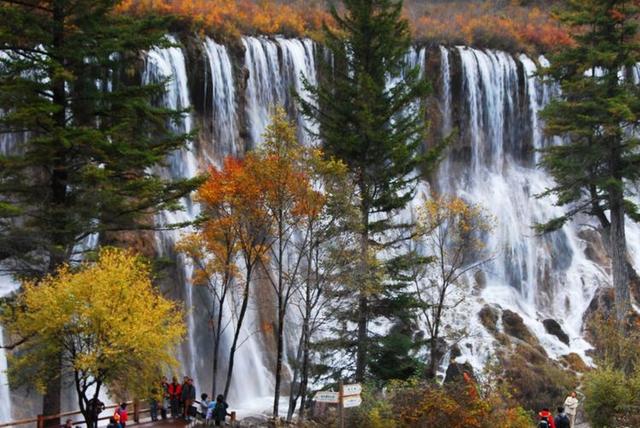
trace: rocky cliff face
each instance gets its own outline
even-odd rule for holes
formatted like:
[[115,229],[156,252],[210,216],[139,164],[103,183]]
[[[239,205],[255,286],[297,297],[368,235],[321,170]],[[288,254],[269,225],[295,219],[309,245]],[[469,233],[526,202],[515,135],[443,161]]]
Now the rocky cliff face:
[[[547,62],[544,57],[534,59],[495,51],[484,51],[461,47],[417,47],[408,53],[409,62],[420,66],[435,88],[433,96],[425,101],[432,126],[426,145],[458,129],[458,135],[437,173],[426,180],[415,200],[416,205],[430,189],[445,194],[454,194],[485,207],[495,218],[495,230],[486,237],[487,250],[493,257],[482,274],[469,277],[465,303],[447,318],[448,325],[464,327],[467,333],[454,352],[445,352],[442,362],[443,376],[450,362],[481,368],[498,350],[515,352],[526,347],[529,362],[541,356],[556,361],[579,358],[589,362],[586,352],[590,347],[583,337],[583,316],[598,288],[609,286],[608,259],[587,218],[549,236],[535,236],[531,226],[561,212],[551,201],[534,197],[553,183],[544,172],[536,169],[537,149],[560,142],[544,138],[538,111],[558,90],[552,85],[542,84],[533,73]],[[313,143],[303,129],[311,125],[296,113],[292,88],[304,95],[301,75],[313,83],[316,78],[316,58],[323,53],[311,40],[249,37],[224,45],[209,39],[176,36],[175,41],[182,46],[148,52],[143,78],[150,80],[171,77],[163,103],[171,107],[192,109],[177,126],[184,130],[197,129],[198,136],[189,149],[174,154],[160,172],[164,174],[189,177],[211,164],[219,165],[225,155],[241,156],[247,149],[258,146],[272,107],[283,104],[298,125],[300,138],[307,144]],[[183,300],[188,308],[189,335],[180,352],[183,373],[195,377],[198,390],[212,390],[209,378],[212,351],[208,315],[211,303],[206,291],[190,284],[191,266],[172,249],[181,232],[170,231],[140,238],[125,237],[127,241],[174,261],[161,278],[161,285],[170,295]],[[240,349],[230,399],[235,408],[260,408],[272,392],[273,340],[273,302],[267,287],[256,287],[243,336],[247,339]],[[161,215],[156,220],[159,224],[194,219],[199,207],[185,199],[185,212]],[[631,224],[628,233],[633,254],[640,256],[640,231]],[[294,346],[296,327],[293,319],[287,339],[288,349]],[[223,350],[231,340],[229,331],[222,342]],[[13,418],[22,414],[14,408]]]

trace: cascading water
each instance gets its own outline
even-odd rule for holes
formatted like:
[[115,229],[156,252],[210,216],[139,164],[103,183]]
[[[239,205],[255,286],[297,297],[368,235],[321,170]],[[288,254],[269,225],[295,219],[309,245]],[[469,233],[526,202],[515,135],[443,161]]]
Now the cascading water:
[[[536,199],[535,195],[541,193],[553,184],[551,178],[535,167],[535,156],[533,150],[544,146],[537,110],[544,105],[547,88],[531,76],[536,70],[535,63],[523,55],[519,59],[525,73],[525,88],[519,88],[518,67],[513,58],[503,53],[459,47],[462,84],[459,100],[452,100],[466,113],[457,119],[462,141],[457,144],[467,145],[471,153],[469,164],[449,162],[447,170],[441,170],[438,176],[439,186],[443,193],[458,195],[468,201],[483,206],[495,219],[495,228],[487,237],[487,250],[493,257],[486,267],[484,290],[466,303],[471,308],[457,312],[476,315],[484,303],[499,305],[520,314],[529,328],[535,333],[552,357],[576,351],[586,358],[583,352],[590,346],[581,338],[582,316],[598,286],[607,282],[602,269],[586,258],[576,225],[569,225],[559,232],[543,237],[535,236],[532,226],[562,213],[562,209],[554,206],[551,199]],[[461,346],[463,358],[479,368],[491,353],[492,339],[476,321],[463,316],[457,322],[470,328],[470,336],[464,341],[471,346]],[[551,317],[560,323],[570,337],[570,347],[545,332],[541,321]],[[521,93],[527,97],[527,115],[517,110]]]
[[[169,79],[166,84],[166,91],[163,102],[166,107],[173,109],[189,109],[191,105],[189,97],[187,76],[185,59],[181,49],[177,47],[151,50],[147,56],[147,62],[143,80],[147,82],[156,82]],[[181,295],[184,299],[187,313],[187,324],[188,334],[186,342],[186,348],[182,354],[183,368],[187,375],[194,377],[195,383],[198,388],[199,381],[196,375],[196,358],[199,354],[196,347],[193,294],[193,288],[191,283],[192,267],[183,256],[176,257],[178,277],[182,284]],[[191,178],[197,174],[197,161],[193,151],[193,147],[190,143],[186,148],[175,152],[169,156],[167,169],[159,172],[163,175],[174,178]],[[186,197],[182,202],[185,210],[176,212],[164,212],[157,217],[156,222],[161,225],[169,225],[193,221],[197,215],[197,207]],[[174,229],[156,233],[157,252],[164,257],[175,253],[175,245],[179,239],[178,233]],[[175,125],[178,132],[190,132],[192,127],[190,114],[186,113],[183,118],[182,123]],[[169,37],[172,43],[177,43],[176,38]]]
[[205,81],[205,93],[207,90],[207,86],[210,82],[212,88],[211,119],[213,130],[214,143],[212,149],[215,157],[207,159],[211,162],[219,164],[220,160],[227,156],[239,156],[243,153],[239,140],[237,125],[236,98],[236,93],[231,60],[225,46],[216,43],[211,38],[206,38],[204,45],[209,67],[209,72]]

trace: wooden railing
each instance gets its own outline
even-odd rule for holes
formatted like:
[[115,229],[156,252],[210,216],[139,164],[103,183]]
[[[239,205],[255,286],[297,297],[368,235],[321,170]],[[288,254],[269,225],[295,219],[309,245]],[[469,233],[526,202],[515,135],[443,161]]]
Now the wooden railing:
[[[37,424],[37,428],[44,428],[46,420],[61,419],[67,417],[81,415],[81,411],[71,411],[53,415],[39,415],[34,418],[23,419],[4,423],[0,423],[0,428],[4,428],[35,423]],[[133,407],[133,423],[140,423],[140,414],[150,413],[150,407],[141,408],[141,403],[136,400],[127,402],[127,406],[132,405]],[[97,421],[109,420],[113,415],[112,413],[104,411],[117,408],[118,404],[113,404],[105,407],[103,412],[101,412],[104,416],[100,416]],[[230,415],[230,421],[232,426],[234,426],[236,421],[236,413],[234,410]],[[78,426],[85,425],[86,421],[77,421],[72,424]],[[197,400],[194,403],[199,404]]]
[[[37,428],[44,428],[46,421],[74,416],[81,415],[81,411],[73,411],[69,412],[65,412],[53,415],[39,415],[34,418],[23,419],[5,423],[0,423],[0,428],[10,427],[35,423],[37,424]],[[141,414],[150,412],[150,408],[141,409],[139,401],[135,401],[126,403],[129,405],[133,405],[133,423],[139,423]],[[109,420],[113,415],[112,413],[103,411],[104,416],[99,416],[98,421]],[[75,426],[85,425],[86,421],[77,421],[72,423]],[[116,408],[118,404],[105,406],[105,411]]]

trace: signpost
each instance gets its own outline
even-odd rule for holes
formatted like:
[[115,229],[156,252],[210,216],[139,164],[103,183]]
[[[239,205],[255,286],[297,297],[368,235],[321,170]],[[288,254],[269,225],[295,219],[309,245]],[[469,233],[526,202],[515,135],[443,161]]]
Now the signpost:
[[348,385],[344,385],[343,388],[343,395],[346,396],[360,395],[362,391],[362,386],[359,384],[350,384]]
[[340,427],[344,428],[344,409],[360,406],[362,403],[362,396],[361,398],[362,386],[359,384],[352,384],[344,385],[341,380],[339,383],[339,391],[336,392],[332,391],[321,391],[316,393],[314,397],[315,402],[338,404]]
[[318,402],[329,403],[337,404],[339,401],[339,392],[327,391],[320,391],[315,394],[314,399],[314,400]]
[[362,404],[362,399],[360,395],[355,395],[353,396],[347,396],[343,398],[343,407],[346,408],[356,407]]

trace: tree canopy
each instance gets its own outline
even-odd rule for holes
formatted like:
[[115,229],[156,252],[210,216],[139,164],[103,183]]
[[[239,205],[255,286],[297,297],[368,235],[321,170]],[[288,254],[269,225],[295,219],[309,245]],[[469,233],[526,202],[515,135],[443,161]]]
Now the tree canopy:
[[[11,355],[8,373],[13,385],[32,384],[42,393],[53,380],[74,379],[80,409],[86,417],[88,401],[99,394],[102,387],[106,386],[112,392],[125,390],[132,396],[145,397],[163,369],[176,366],[175,351],[185,332],[183,310],[180,305],[163,297],[152,284],[149,264],[130,251],[106,247],[100,251],[96,262],[86,262],[77,267],[61,266],[55,273],[37,281],[26,281],[15,303],[2,312],[8,334],[20,339],[26,339],[19,353]],[[62,372],[55,363],[61,354]]]

